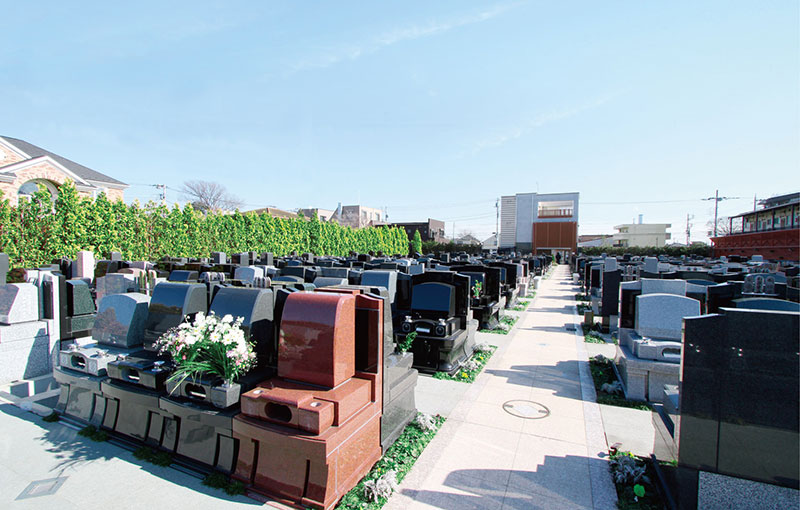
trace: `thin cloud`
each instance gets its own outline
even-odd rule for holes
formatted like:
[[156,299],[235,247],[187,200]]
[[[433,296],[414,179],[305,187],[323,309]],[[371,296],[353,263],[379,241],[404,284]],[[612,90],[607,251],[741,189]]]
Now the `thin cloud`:
[[503,145],[508,142],[519,138],[531,132],[548,124],[566,119],[580,114],[586,111],[599,107],[608,102],[617,94],[602,97],[590,103],[583,104],[573,108],[540,114],[522,123],[503,132],[489,136],[475,143],[473,148],[470,154],[474,155],[484,150],[495,148]]
[[342,62],[355,60],[363,56],[372,54],[385,47],[407,41],[438,35],[460,27],[483,22],[493,18],[522,4],[520,3],[511,3],[498,5],[476,14],[425,24],[414,25],[393,30],[382,34],[369,41],[336,48],[326,54],[295,63],[291,68],[292,72],[330,67]]

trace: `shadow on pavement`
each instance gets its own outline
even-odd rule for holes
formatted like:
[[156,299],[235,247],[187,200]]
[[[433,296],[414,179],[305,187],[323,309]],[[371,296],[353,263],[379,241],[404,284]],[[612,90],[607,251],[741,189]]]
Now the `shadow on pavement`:
[[[589,479],[589,460],[585,457],[570,455],[563,457],[544,456],[544,463],[531,470],[464,469],[450,472],[444,482],[444,486],[461,492],[456,494],[444,491],[403,489],[402,493],[418,502],[437,508],[459,510],[468,508],[555,509],[577,509],[592,508],[592,494]],[[508,480],[507,484],[498,480]]]
[[[137,466],[142,470],[162,479],[183,485],[195,491],[222,500],[249,503],[260,506],[262,503],[243,496],[229,496],[225,492],[202,485],[199,478],[172,468],[158,466],[135,458],[129,450],[108,442],[98,442],[78,435],[78,431],[59,422],[49,423],[34,413],[25,411],[11,404],[0,404],[0,413],[32,423],[41,429],[42,435],[34,440],[40,442],[46,452],[52,454],[53,464],[49,470],[57,476],[63,476],[66,471],[77,469],[80,465],[100,460],[107,461],[114,458],[120,458],[126,462]],[[109,473],[109,478],[113,478],[115,474]]]

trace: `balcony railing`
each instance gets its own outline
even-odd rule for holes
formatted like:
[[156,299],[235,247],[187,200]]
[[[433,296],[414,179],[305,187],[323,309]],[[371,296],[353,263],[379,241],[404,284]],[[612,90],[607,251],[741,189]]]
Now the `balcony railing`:
[[540,209],[538,212],[538,218],[568,218],[573,216],[573,209]]

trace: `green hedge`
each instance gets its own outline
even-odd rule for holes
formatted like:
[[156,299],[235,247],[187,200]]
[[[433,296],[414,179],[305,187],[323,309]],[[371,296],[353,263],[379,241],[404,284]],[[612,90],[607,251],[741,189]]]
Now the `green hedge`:
[[707,257],[711,256],[711,246],[703,243],[695,243],[689,246],[644,247],[594,247],[580,248],[579,252],[585,255],[594,256],[605,253],[611,256],[620,256],[625,254],[629,254],[633,256],[656,256],[663,255],[672,256],[693,255]]
[[279,218],[253,212],[228,214],[212,213],[204,215],[187,205],[182,209],[176,205],[172,208],[151,201],[142,207],[137,201],[128,206],[122,201],[110,202],[103,193],[94,200],[79,197],[73,184],[69,181],[60,187],[58,199],[53,204],[48,192],[42,189],[29,200],[13,208],[0,192],[0,251],[8,254],[13,267],[35,267],[61,257],[75,258],[79,250],[92,250],[98,258],[111,251],[119,251],[126,260],[156,260],[164,256],[191,257],[207,257],[213,251],[232,253],[249,251],[271,252],[278,256],[294,251],[319,255],[347,255],[351,250],[356,252],[381,251],[388,254],[405,254],[408,250],[408,238],[403,228],[385,227],[354,229],[336,224],[320,222],[315,216],[311,220]]

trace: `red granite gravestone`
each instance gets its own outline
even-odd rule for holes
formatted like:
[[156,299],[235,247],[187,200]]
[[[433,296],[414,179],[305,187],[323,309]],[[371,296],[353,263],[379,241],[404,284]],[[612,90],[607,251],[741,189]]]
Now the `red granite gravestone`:
[[[241,397],[242,413],[233,419],[233,434],[240,444],[238,464],[233,477],[248,484],[253,491],[315,508],[330,509],[363,477],[381,456],[380,425],[382,401],[382,364],[373,361],[382,359],[382,299],[362,295],[296,292],[287,297],[281,324],[278,366],[279,376],[265,381]],[[356,362],[356,337],[367,338],[366,347],[374,355],[358,356],[364,366]]]

